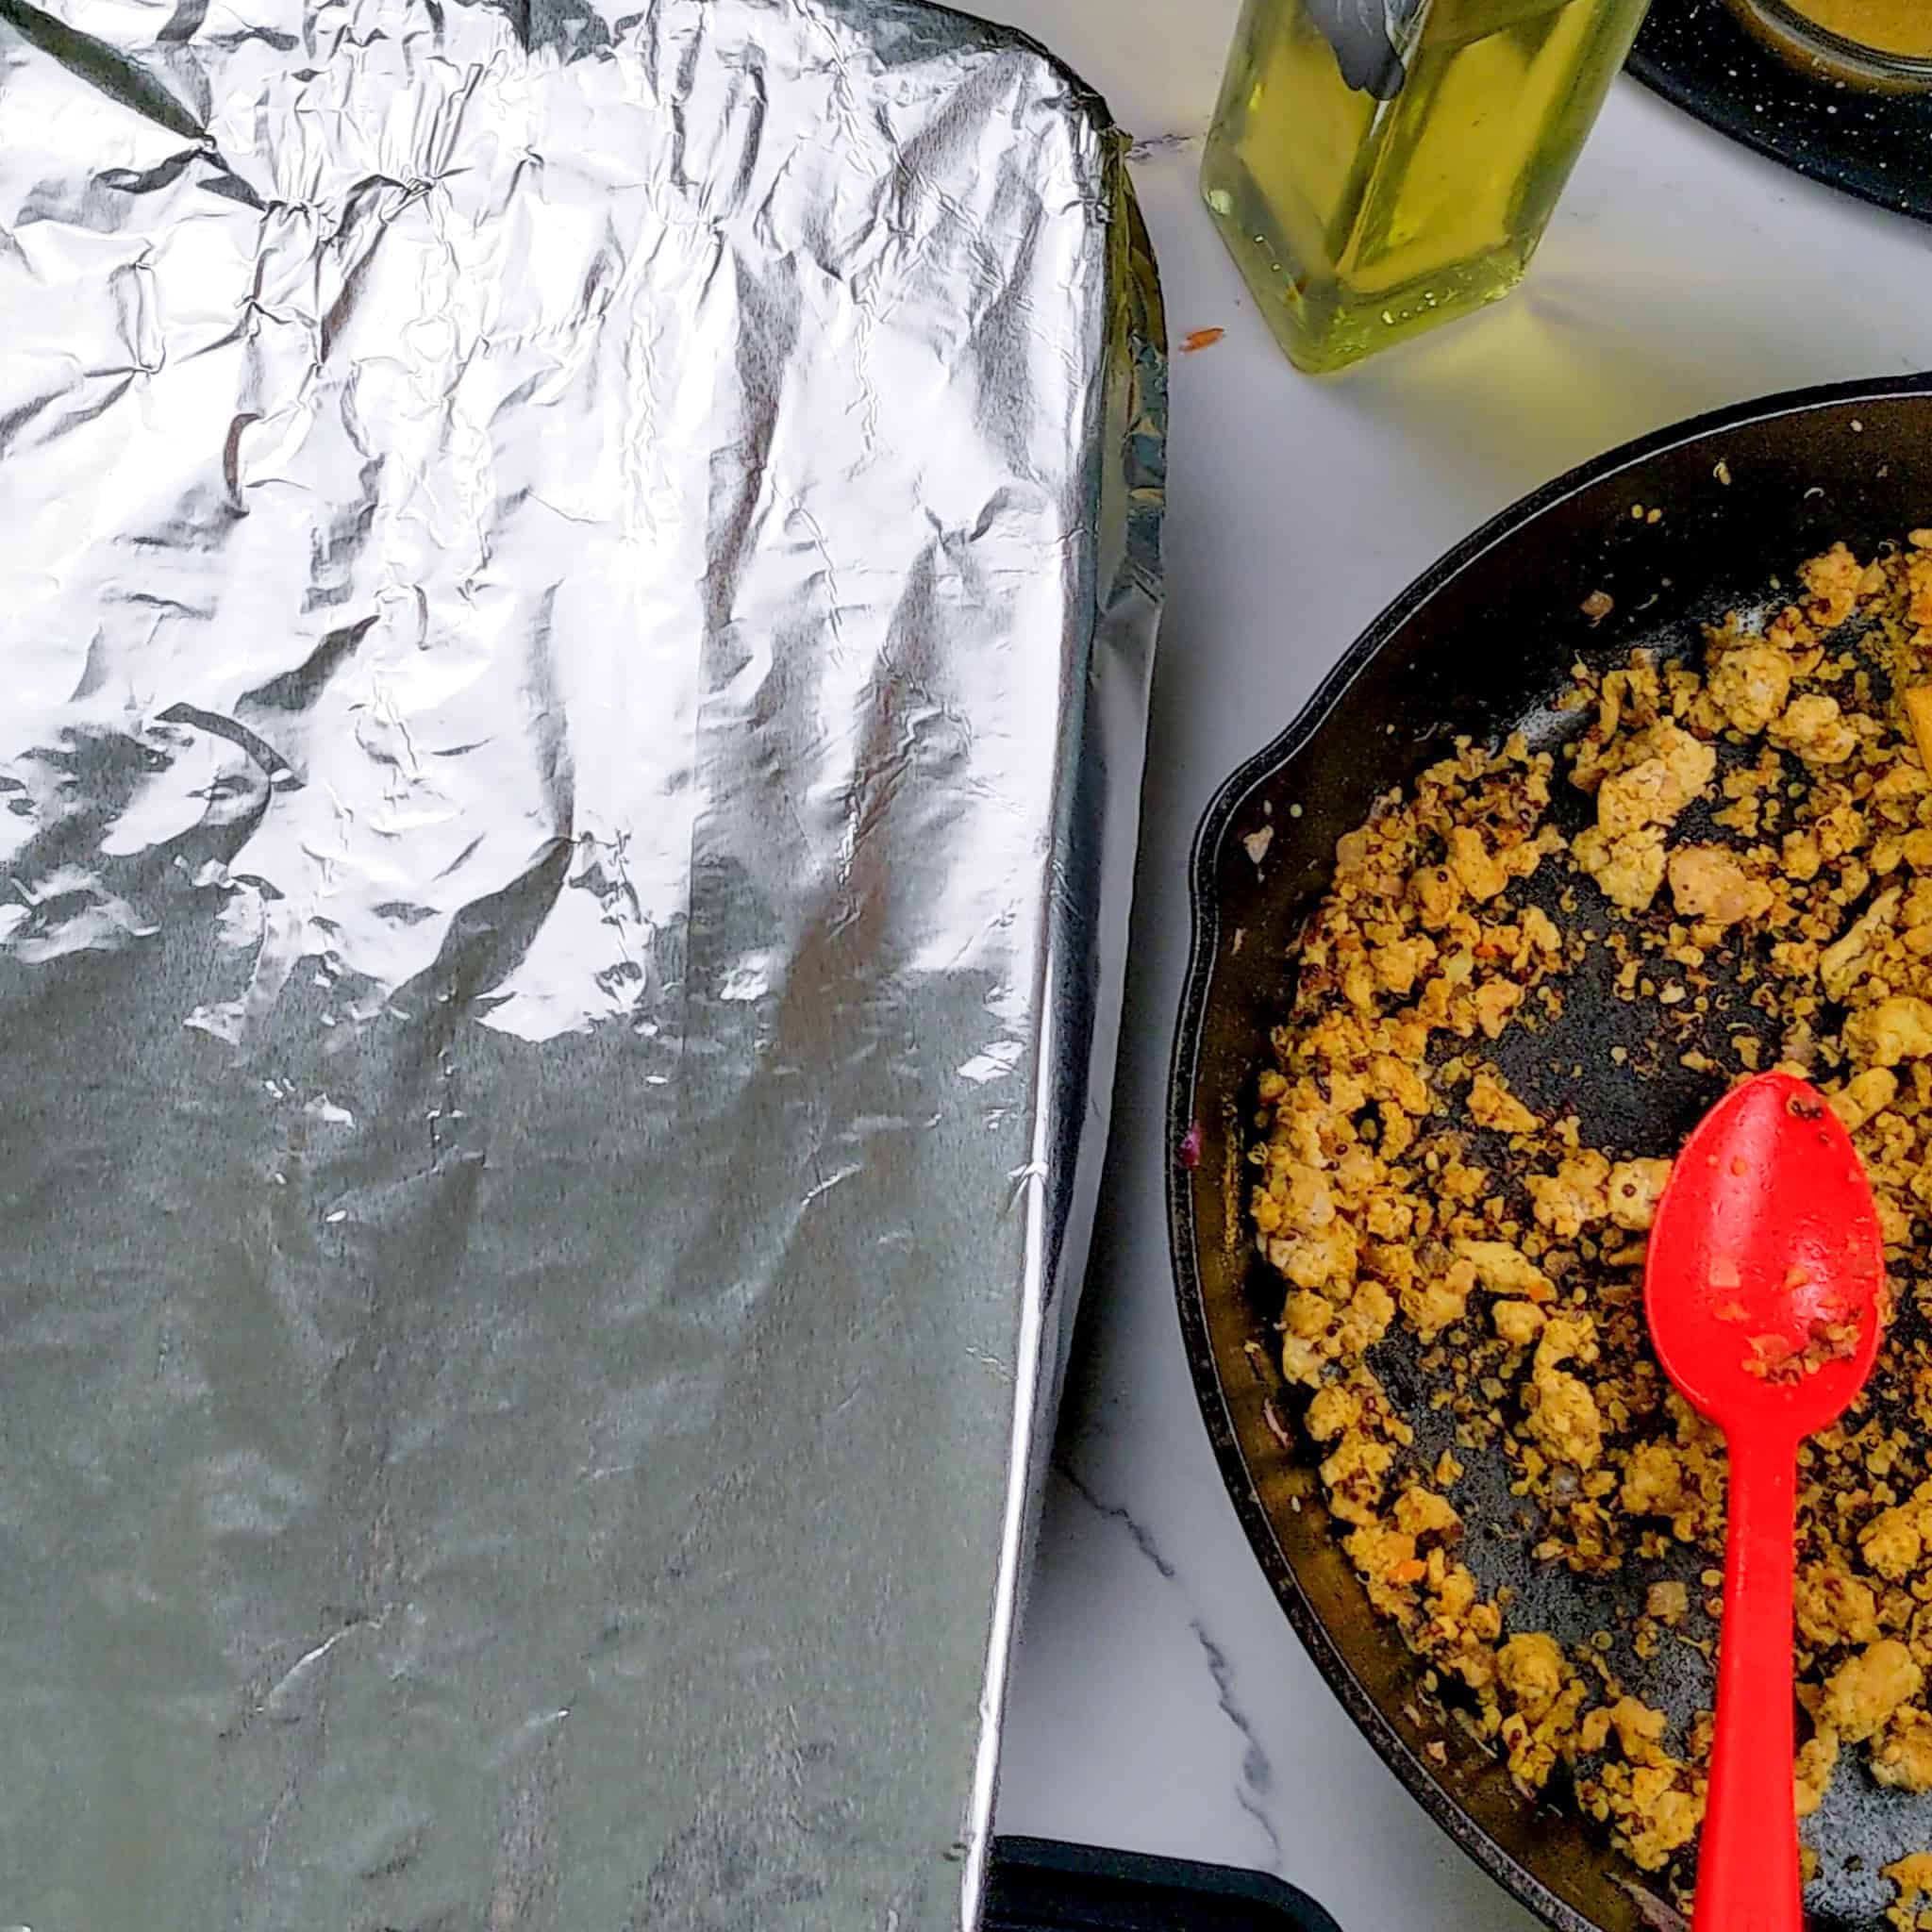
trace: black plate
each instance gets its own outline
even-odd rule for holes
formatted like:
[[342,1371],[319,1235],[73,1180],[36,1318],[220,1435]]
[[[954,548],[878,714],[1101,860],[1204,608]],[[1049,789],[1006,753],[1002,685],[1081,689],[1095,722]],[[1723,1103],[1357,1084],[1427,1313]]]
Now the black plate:
[[1807,76],[1762,46],[1720,0],[1657,0],[1630,56],[1630,70],[1652,89],[1714,128],[1811,178],[1890,209],[1932,222],[1932,93],[1875,95]]
[[1308,1896],[1277,1878],[1212,1865],[1028,1838],[1002,1837],[993,1842],[983,1932],[1341,1932],[1334,1920]]
[[[1333,845],[1389,787],[1412,779],[1456,732],[1492,741],[1522,725],[1547,742],[1555,721],[1549,708],[1578,651],[1622,656],[1640,641],[1696,645],[1694,623],[1763,599],[1774,579],[1839,536],[1866,546],[1932,521],[1932,376],[1854,384],[1747,405],[1647,439],[1570,474],[1500,516],[1417,581],[1362,636],[1288,732],[1233,774],[1205,816],[1191,861],[1192,950],[1172,1066],[1170,1223],[1182,1324],[1199,1397],[1221,1467],[1250,1541],[1292,1624],[1354,1719],[1416,1797],[1481,1865],[1561,1932],[1634,1932],[1676,1923],[1641,1876],[1567,1809],[1527,1807],[1489,1753],[1426,1707],[1418,1662],[1376,1616],[1327,1523],[1313,1462],[1291,1429],[1279,1434],[1281,1388],[1267,1338],[1282,1289],[1244,1235],[1241,1195],[1242,1135],[1270,1028],[1289,1008],[1293,941],[1330,874]],[[1815,1824],[1830,1856],[1807,1900],[1816,1932],[1883,1932],[1881,1864],[1932,1841],[1932,1801],[1884,1792],[1848,1760]],[[1603,1624],[1603,1601],[1581,1592],[1643,1589],[1640,1574],[1569,1585],[1502,1543],[1467,1507],[1474,1547],[1544,1616],[1570,1610]],[[1668,1685],[1638,1676],[1631,1688],[1665,1704],[1709,1691],[1706,1678]],[[1621,1104],[1606,1060],[1604,1079],[1574,1089],[1580,1108]],[[1592,633],[1579,607],[1597,589],[1615,598],[1614,612]],[[1632,503],[1663,508],[1661,523],[1631,519]],[[1257,865],[1247,842],[1265,826],[1273,838]]]

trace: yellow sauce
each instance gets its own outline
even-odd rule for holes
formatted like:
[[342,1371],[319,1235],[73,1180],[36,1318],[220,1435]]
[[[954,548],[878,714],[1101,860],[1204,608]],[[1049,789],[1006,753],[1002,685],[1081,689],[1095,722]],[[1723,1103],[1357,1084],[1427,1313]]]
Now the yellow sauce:
[[1786,0],[1792,11],[1845,39],[1883,52],[1912,58],[1932,58],[1932,0]]

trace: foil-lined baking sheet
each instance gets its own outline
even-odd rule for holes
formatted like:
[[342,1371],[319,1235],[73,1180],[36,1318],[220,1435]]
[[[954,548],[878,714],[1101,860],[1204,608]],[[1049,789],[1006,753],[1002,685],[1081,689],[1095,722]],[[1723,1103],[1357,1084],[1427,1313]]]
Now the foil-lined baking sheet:
[[1025,41],[938,10],[824,0],[655,0],[628,10],[428,0],[0,0],[0,1924],[47,1932],[548,1932],[953,1927],[973,1917],[1040,1433],[1054,1391],[1106,1119],[1158,570],[1162,399],[1158,293],[1100,105]]

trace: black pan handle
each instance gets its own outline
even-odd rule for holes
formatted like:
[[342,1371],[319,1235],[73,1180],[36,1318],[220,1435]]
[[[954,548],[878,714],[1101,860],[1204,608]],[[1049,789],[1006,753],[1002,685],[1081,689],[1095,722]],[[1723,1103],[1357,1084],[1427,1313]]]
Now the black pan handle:
[[1028,1838],[1002,1837],[993,1843],[983,1932],[1341,1932],[1332,1917],[1305,1893],[1274,1877],[1214,1865]]

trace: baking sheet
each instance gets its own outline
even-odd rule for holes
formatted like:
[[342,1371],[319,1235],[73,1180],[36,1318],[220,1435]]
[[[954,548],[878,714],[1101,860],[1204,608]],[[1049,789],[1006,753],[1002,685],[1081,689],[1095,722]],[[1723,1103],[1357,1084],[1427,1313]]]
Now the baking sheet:
[[54,1932],[217,1924],[260,1928],[942,1927],[974,1916],[1041,1426],[1052,1398],[1105,1129],[1158,576],[1163,392],[1158,290],[1104,108],[1021,38],[908,5],[673,0],[634,12],[370,0],[79,0],[55,13],[0,5],[0,1924]]

